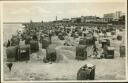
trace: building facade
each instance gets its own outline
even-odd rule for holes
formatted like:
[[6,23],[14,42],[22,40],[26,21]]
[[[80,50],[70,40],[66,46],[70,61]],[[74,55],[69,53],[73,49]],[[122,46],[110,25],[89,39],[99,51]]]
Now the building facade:
[[122,15],[123,15],[121,11],[116,11],[114,15],[114,20],[119,20]]
[[121,11],[117,11],[113,13],[110,13],[104,14],[104,19],[105,17],[106,21],[118,21],[122,15],[124,15]]
[[104,21],[111,22],[114,18],[114,13],[107,13],[109,14],[104,14],[104,17],[102,17],[106,20]]
[[96,22],[97,21],[97,17],[95,16],[81,16],[81,21],[82,23],[89,22]]

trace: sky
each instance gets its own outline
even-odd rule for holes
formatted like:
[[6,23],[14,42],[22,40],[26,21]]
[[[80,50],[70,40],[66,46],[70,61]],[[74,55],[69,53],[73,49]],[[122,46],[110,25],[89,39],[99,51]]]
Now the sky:
[[116,11],[120,11],[125,12],[125,3],[123,2],[101,2],[103,3],[95,2],[83,2],[85,3],[80,2],[74,3],[75,2],[67,3],[68,2],[64,3],[61,2],[57,3],[58,2],[50,3],[29,3],[25,2],[25,3],[14,2],[12,3],[4,3],[3,6],[3,21],[6,22],[30,22],[28,21],[32,20],[36,22],[41,21],[51,21],[55,20],[56,15],[59,18],[57,19],[68,18],[84,16],[91,16],[89,15],[103,17],[103,14],[108,13],[112,13]]

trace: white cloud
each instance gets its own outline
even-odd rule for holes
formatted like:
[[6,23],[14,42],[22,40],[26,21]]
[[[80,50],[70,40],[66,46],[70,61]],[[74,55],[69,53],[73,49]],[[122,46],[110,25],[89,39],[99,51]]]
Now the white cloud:
[[51,13],[51,12],[45,9],[40,6],[41,7],[37,6],[32,8],[35,9],[37,12],[47,14]]
[[24,15],[25,16],[34,15],[35,16],[41,14],[39,15],[44,14],[50,14],[51,12],[45,9],[38,6],[34,6],[26,8],[21,8],[14,11],[10,11],[11,16],[12,15],[16,15],[23,16]]
[[18,9],[15,11],[10,11],[10,14],[16,15],[15,14],[17,15],[18,14],[27,14],[31,12],[29,10],[25,8],[20,8],[22,9]]
[[69,11],[69,14],[76,16],[89,15],[90,15],[90,11],[91,12],[89,9],[85,8],[83,9],[76,9]]
[[62,11],[58,11],[57,14],[63,14],[63,12]]
[[77,17],[82,16],[94,15],[101,16],[105,13],[117,11],[115,10],[123,10],[123,12],[125,8],[124,3],[101,3],[103,4],[99,3],[53,3],[55,4],[51,3],[50,4],[48,3],[27,3],[23,4],[19,3],[20,4],[12,3],[14,4],[7,3],[9,4],[4,4],[3,15],[4,21],[18,21],[16,20],[21,21],[19,20],[24,21],[22,20],[27,21],[29,21],[29,19],[40,20],[38,21],[43,20],[54,20],[56,15],[57,17],[58,15],[58,19],[67,18]]

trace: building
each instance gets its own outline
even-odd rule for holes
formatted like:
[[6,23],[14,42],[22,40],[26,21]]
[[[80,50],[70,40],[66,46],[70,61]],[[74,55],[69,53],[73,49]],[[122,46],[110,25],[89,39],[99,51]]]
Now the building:
[[71,20],[67,18],[65,18],[61,20],[64,22],[69,22]]
[[106,13],[108,14],[104,14],[104,18],[109,18],[113,19],[114,17],[114,13]]
[[96,22],[97,21],[97,17],[95,16],[86,16],[85,18],[85,22]]
[[81,23],[84,23],[85,21],[86,16],[85,18],[85,16],[81,16]]
[[123,14],[121,11],[116,11],[114,14],[114,20],[119,20],[120,18]]
[[100,22],[105,23],[109,21],[105,19],[107,18],[98,18],[96,22]]
[[56,15],[56,22],[58,20]]
[[80,23],[81,22],[81,18],[79,17],[75,17],[77,18],[71,18],[71,22],[74,23]]
[[77,21],[77,18],[71,18],[71,22],[73,23]]
[[92,16],[81,16],[81,21],[82,23],[89,22],[96,22],[98,20],[96,19],[100,17]]
[[115,13],[110,13],[104,14],[104,19],[105,17],[106,21],[110,22],[111,21],[118,21],[122,15],[123,15],[125,14],[120,11],[116,11]]
[[106,22],[111,22],[114,18],[114,13],[107,13],[109,14],[104,14],[104,17],[102,18],[104,18]]
[[104,14],[104,17],[102,17],[106,20],[104,21],[111,22],[114,18],[114,13],[107,13],[109,14]]

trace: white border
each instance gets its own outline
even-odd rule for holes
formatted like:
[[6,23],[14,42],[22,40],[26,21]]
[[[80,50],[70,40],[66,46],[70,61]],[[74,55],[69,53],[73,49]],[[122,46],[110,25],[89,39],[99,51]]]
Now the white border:
[[125,10],[125,17],[126,15],[125,20],[125,28],[126,32],[125,33],[126,45],[126,51],[125,49],[126,55],[126,79],[128,82],[128,55],[127,57],[128,50],[127,45],[128,47],[128,39],[127,41],[128,36],[127,33],[128,35],[127,30],[128,32],[127,25],[128,21],[127,23],[128,18],[127,20],[128,17],[127,16],[128,11],[127,13],[128,9],[127,11],[127,0],[125,4],[126,9]]
[[4,1],[1,0],[1,2],[6,3],[15,3],[13,2],[20,3],[72,3],[76,2],[77,3],[82,2],[86,3],[84,2],[89,2],[87,3],[92,2],[99,2],[97,3],[108,2],[106,3],[111,2],[109,3],[116,2],[127,2],[127,0],[2,0]]
[[0,30],[1,28],[0,32],[1,31],[0,35],[1,37],[0,36],[1,40],[0,38],[1,42],[1,81],[2,83],[3,75],[3,40],[2,42],[3,38],[3,12],[2,14],[3,9],[3,5],[4,4],[0,3],[0,16],[1,14],[0,19],[1,17],[0,21],[1,25],[0,23]]
[[[42,81],[4,81],[3,76],[3,41],[1,41],[1,72],[2,70],[1,75],[1,82],[9,82],[13,83],[22,82],[45,82],[43,83],[50,82],[127,82],[128,80],[128,71],[127,67],[128,69],[127,60],[128,56],[127,55],[127,0],[69,0],[71,1],[67,0],[64,1],[60,0],[52,0],[44,1],[46,0],[40,1],[41,0],[37,1],[39,0],[35,1],[31,0],[33,1],[26,0],[28,1],[17,1],[13,0],[15,1],[1,1],[1,8],[0,6],[2,12],[3,10],[3,4],[6,3],[79,3],[86,2],[84,3],[89,2],[96,2],[100,3],[105,2],[125,2],[126,4],[125,3],[126,12],[125,13],[126,17],[125,21],[126,23],[125,27],[126,31],[125,33],[126,43],[126,64],[125,62],[126,66],[126,79],[124,80],[100,80],[86,81],[71,80],[66,81],[68,80],[63,80],[49,81],[44,81],[46,80]],[[1,11],[1,40],[3,40],[3,14]]]

